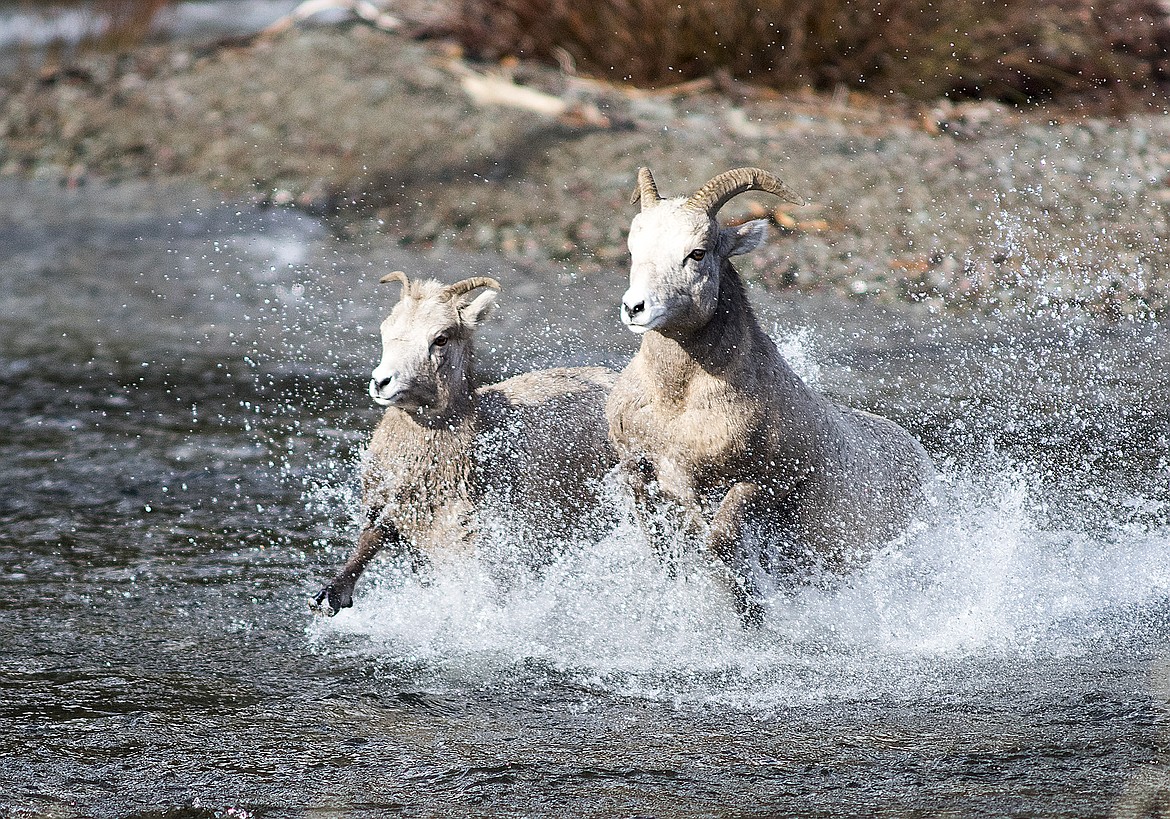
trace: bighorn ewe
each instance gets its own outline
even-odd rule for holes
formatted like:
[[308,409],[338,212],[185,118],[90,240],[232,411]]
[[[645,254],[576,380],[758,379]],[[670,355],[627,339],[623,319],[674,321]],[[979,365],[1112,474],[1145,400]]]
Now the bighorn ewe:
[[[380,280],[402,282],[401,298],[381,327],[383,354],[368,386],[371,397],[387,409],[370,442],[363,474],[363,505],[367,518],[355,551],[335,578],[317,594],[313,606],[332,614],[351,605],[354,585],[370,560],[384,546],[400,547],[416,564],[458,560],[475,548],[478,518],[485,503],[501,501],[515,511],[520,537],[537,549],[548,546],[548,539],[574,534],[582,525],[602,521],[597,482],[617,463],[607,436],[603,405],[617,373],[604,368],[562,368],[526,373],[490,386],[472,390],[472,335],[494,302],[499,285],[493,278],[474,277],[446,286],[434,280],[410,280],[399,270]],[[491,288],[472,299],[469,294],[481,288]]]
[[777,177],[760,169],[742,168],[720,174],[690,197],[661,199],[649,169],[641,168],[633,201],[641,201],[641,211],[633,220],[627,242],[631,253],[630,286],[622,298],[621,317],[630,330],[642,336],[640,350],[620,375],[606,405],[611,437],[633,488],[639,516],[655,549],[664,550],[676,532],[702,540],[725,568],[744,623],[758,623],[762,614],[751,567],[755,561],[774,572],[802,572],[819,567],[837,571],[905,528],[921,499],[922,484],[934,471],[926,452],[904,429],[882,417],[838,405],[805,385],[780,355],[752,312],[743,283],[729,258],[756,249],[766,238],[766,221],[758,220],[734,227],[719,227],[716,213],[734,196],[754,189],[798,202]]

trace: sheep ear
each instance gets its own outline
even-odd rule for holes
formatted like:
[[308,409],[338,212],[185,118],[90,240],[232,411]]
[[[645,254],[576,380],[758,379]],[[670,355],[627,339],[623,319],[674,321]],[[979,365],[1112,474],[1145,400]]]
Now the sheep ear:
[[723,228],[720,232],[721,243],[729,249],[725,255],[729,257],[748,253],[760,246],[767,239],[768,224],[766,219],[756,219],[734,227]]
[[495,302],[498,292],[493,290],[485,290],[470,302],[459,308],[460,316],[464,323],[470,326],[475,326],[490,314]]

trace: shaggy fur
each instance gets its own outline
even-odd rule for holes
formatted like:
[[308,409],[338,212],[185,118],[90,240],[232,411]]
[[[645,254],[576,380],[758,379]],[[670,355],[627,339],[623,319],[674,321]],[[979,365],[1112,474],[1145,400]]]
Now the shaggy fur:
[[[640,516],[655,547],[666,552],[676,533],[703,540],[725,567],[741,615],[747,623],[758,622],[761,612],[750,569],[755,562],[784,574],[817,568],[840,570],[903,530],[921,502],[923,484],[934,469],[919,443],[892,421],[838,405],[806,386],[781,356],[755,317],[730,256],[754,248],[762,239],[761,224],[720,229],[711,213],[697,213],[683,200],[656,200],[656,190],[631,229],[632,284],[623,300],[623,319],[644,337],[639,351],[620,376],[605,407],[611,434],[625,472],[631,479]],[[646,223],[655,231],[676,230],[670,237],[644,234]]]
[[[617,374],[605,368],[560,368],[529,373],[472,390],[472,335],[494,300],[494,291],[471,300],[434,281],[409,282],[395,273],[403,282],[403,297],[382,326],[384,356],[371,378],[370,395],[388,408],[372,436],[363,468],[363,505],[368,517],[353,554],[334,579],[317,594],[313,606],[331,615],[351,605],[354,586],[371,559],[387,545],[406,552],[417,566],[464,560],[476,550],[481,513],[488,507],[508,509],[529,552],[538,560],[554,539],[568,537],[604,519],[599,493],[601,479],[617,461],[608,440],[603,407]],[[479,287],[499,287],[492,280],[467,280]]]

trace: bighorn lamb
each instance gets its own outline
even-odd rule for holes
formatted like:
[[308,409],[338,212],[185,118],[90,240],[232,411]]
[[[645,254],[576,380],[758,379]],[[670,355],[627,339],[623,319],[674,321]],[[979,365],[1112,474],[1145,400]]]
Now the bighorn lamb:
[[798,202],[778,178],[761,169],[741,168],[720,174],[690,197],[661,199],[649,169],[641,168],[633,201],[642,203],[629,231],[630,285],[622,298],[621,318],[630,330],[642,336],[640,350],[620,375],[605,407],[612,439],[633,486],[637,512],[655,549],[665,552],[676,535],[700,539],[720,560],[744,623],[758,623],[762,615],[752,564],[777,573],[799,573],[821,568],[837,572],[904,529],[922,498],[922,486],[934,470],[922,446],[893,421],[838,405],[807,386],[785,362],[755,316],[730,257],[756,249],[766,238],[766,221],[757,219],[735,227],[720,227],[715,218],[725,202],[746,191],[759,190]]
[[[564,537],[604,520],[598,482],[617,462],[607,435],[603,404],[617,374],[605,368],[564,368],[532,372],[472,390],[472,339],[474,330],[490,309],[501,285],[489,277],[473,277],[445,287],[436,280],[411,280],[399,270],[382,277],[381,282],[401,281],[401,298],[381,327],[383,358],[373,371],[368,392],[386,411],[369,444],[362,480],[365,521],[355,551],[334,579],[315,596],[314,607],[332,614],[351,605],[355,583],[375,554],[386,545],[402,549],[416,565],[462,559],[475,548],[478,521],[486,503],[502,503],[515,512],[517,533],[533,549],[547,548],[550,539]],[[471,299],[469,294],[481,288],[491,288]]]

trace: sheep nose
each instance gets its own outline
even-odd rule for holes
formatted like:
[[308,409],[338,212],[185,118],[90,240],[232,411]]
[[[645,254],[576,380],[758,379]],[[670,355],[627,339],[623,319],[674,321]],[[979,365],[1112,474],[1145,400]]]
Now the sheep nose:
[[380,391],[390,385],[392,381],[392,377],[387,377],[379,380],[375,380],[375,388]]
[[645,302],[644,300],[632,305],[627,305],[624,301],[622,306],[625,310],[628,317],[632,319],[640,313],[644,311],[645,307]]

